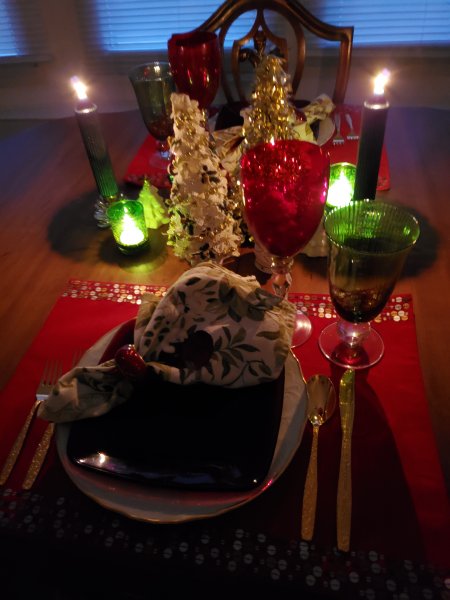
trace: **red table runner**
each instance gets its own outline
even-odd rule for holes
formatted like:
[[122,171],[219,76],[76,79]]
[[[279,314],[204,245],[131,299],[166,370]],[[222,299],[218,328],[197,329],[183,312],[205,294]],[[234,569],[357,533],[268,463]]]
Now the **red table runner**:
[[[152,553],[163,559],[163,548],[179,548],[185,542],[189,550],[181,554],[198,567],[199,549],[227,548],[228,560],[214,561],[211,554],[201,560],[213,570],[291,582],[299,579],[320,589],[335,585],[350,598],[376,583],[385,589],[391,573],[397,584],[403,577],[405,586],[423,585],[424,576],[431,586],[443,585],[435,570],[417,565],[425,562],[439,568],[450,566],[450,524],[448,502],[428,413],[418,358],[412,301],[408,295],[391,299],[375,325],[385,341],[386,353],[381,362],[372,369],[357,374],[352,463],[353,473],[353,501],[351,551],[348,555],[336,551],[336,495],[341,436],[338,410],[319,432],[319,491],[314,540],[310,545],[300,540],[302,496],[311,442],[311,428],[307,424],[300,448],[287,470],[273,486],[247,505],[203,522],[172,526],[155,526],[120,517],[98,506],[78,491],[65,474],[53,448],[31,494],[21,491],[20,486],[33,449],[46,423],[36,423],[24,452],[7,484],[0,491],[0,531],[12,536],[27,533],[51,538],[54,543],[79,544],[89,524],[102,522],[102,533],[97,527],[86,544],[103,545],[105,531],[113,532],[117,522],[129,542],[113,544],[127,555],[131,539],[137,544],[151,531],[153,542]],[[0,461],[4,460],[31,405],[47,357],[60,356],[67,370],[76,351],[89,347],[103,334],[118,324],[135,316],[140,295],[147,290],[162,294],[166,288],[141,285],[72,281],[68,289],[56,303],[44,326],[22,359],[15,374],[0,395]],[[341,371],[332,369],[317,347],[317,338],[320,331],[334,316],[329,296],[292,294],[290,299],[309,314],[315,331],[308,342],[297,351],[305,378],[316,372],[329,374],[337,386]],[[55,530],[54,524],[59,503],[64,506],[64,516]],[[258,557],[262,566],[255,571],[249,564]],[[363,572],[371,577],[370,586],[362,576]],[[210,541],[203,548],[201,539]]]
[[[149,162],[149,157],[154,156],[157,151],[156,146],[156,140],[149,134],[130,163],[125,174],[124,178],[126,182],[141,186],[145,177],[149,177],[153,184],[159,188],[170,188],[170,183],[166,170],[151,168]],[[348,140],[342,145],[333,146],[331,139],[322,147],[330,153],[330,160],[331,164],[339,162],[349,162],[356,165],[358,152],[358,140]],[[389,190],[390,186],[390,175],[387,155],[385,147],[383,146],[380,164],[377,191]],[[360,132],[361,110],[359,107],[344,105],[338,108],[343,116],[347,112],[351,114],[355,131]],[[341,132],[345,137],[349,131],[349,126],[342,115],[341,124]]]

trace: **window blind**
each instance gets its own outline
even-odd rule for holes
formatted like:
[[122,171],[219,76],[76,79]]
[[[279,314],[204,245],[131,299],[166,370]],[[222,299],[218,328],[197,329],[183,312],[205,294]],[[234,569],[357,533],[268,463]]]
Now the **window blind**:
[[[221,0],[166,0],[162,1],[150,0],[129,0],[125,2],[121,0],[86,0],[83,4],[80,14],[83,26],[88,36],[90,45],[107,53],[117,53],[150,51],[159,52],[167,50],[167,41],[172,33],[182,33],[196,28],[210,16],[221,4]],[[256,10],[241,16],[228,31],[226,47],[231,47],[232,40],[241,37],[249,31],[254,21]],[[276,17],[270,23],[276,33],[277,32]]]
[[383,46],[446,45],[450,43],[450,0],[370,0],[302,0],[303,5],[322,20],[337,26],[354,25],[354,47]]
[[[355,0],[302,0],[303,5],[322,20],[331,24],[344,26],[353,25],[355,29],[354,46],[446,45],[450,43],[450,0]],[[171,33],[187,31],[198,26],[222,3],[217,0],[129,0],[84,0],[84,11],[88,10],[91,35],[91,42],[106,53],[120,53],[146,51],[165,51]],[[231,39],[239,37],[248,30],[253,18],[243,15],[229,35]]]
[[23,62],[30,61],[37,62],[49,59],[42,18],[38,3],[25,0],[0,0],[0,62]]

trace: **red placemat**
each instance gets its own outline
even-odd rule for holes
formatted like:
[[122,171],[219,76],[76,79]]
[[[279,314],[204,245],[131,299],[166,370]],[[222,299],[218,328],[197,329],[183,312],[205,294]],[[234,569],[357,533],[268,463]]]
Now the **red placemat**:
[[[353,504],[352,551],[339,567],[348,571],[352,565],[366,561],[369,569],[373,551],[377,564],[391,560],[410,559],[446,567],[450,565],[448,540],[450,535],[448,503],[429,418],[418,359],[412,301],[408,295],[392,298],[375,325],[385,341],[386,353],[379,365],[357,376],[355,420],[353,442]],[[334,551],[336,492],[340,445],[339,417],[337,413],[321,430],[319,445],[319,491],[316,527],[313,544],[307,546],[299,539],[302,496],[311,440],[310,427],[306,427],[301,447],[287,470],[276,484],[246,506],[210,520],[197,529],[197,524],[180,527],[174,539],[193,537],[205,530],[212,536],[223,536],[229,530],[234,546],[238,530],[247,541],[256,539],[254,552],[268,553],[271,539],[281,544],[286,558],[294,547],[297,553],[307,548],[309,557],[322,562],[326,558],[330,566],[339,554]],[[116,325],[135,316],[140,296],[145,290],[163,294],[166,288],[141,285],[72,281],[67,291],[57,302],[42,329],[29,348],[12,379],[0,394],[0,458],[4,459],[33,401],[35,390],[47,357],[59,355],[68,369],[75,351],[89,347],[102,335]],[[21,482],[44,423],[34,426],[30,442],[3,491],[1,510],[9,516],[3,525],[16,534],[23,533],[24,514],[32,517],[32,497],[39,503],[39,526],[32,531],[50,537],[57,534],[47,524],[53,521],[58,499],[65,504],[65,529],[61,536],[67,540],[97,518],[113,523],[115,517],[83,496],[70,482],[60,466],[53,448],[31,494],[20,491]],[[305,377],[317,372],[330,374],[336,385],[341,372],[332,370],[316,346],[318,333],[334,316],[329,296],[292,294],[291,298],[311,316],[315,332],[306,344],[297,350]],[[121,517],[121,527],[129,536],[142,534],[134,522]],[[242,570],[247,568],[245,553],[240,556]]]

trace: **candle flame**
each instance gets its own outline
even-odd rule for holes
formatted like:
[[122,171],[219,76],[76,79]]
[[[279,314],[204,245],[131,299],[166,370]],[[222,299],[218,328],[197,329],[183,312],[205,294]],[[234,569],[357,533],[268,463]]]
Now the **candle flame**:
[[72,76],[70,80],[72,86],[76,93],[79,100],[85,100],[87,99],[87,95],[86,91],[87,89],[86,85],[76,76]]
[[353,197],[353,187],[352,185],[343,172],[341,172],[338,179],[333,182],[330,186],[328,191],[327,202],[328,205],[334,207],[342,207],[348,205],[351,201]]
[[120,243],[125,246],[132,246],[137,245],[143,242],[145,238],[144,234],[141,230],[136,224],[131,216],[127,214],[124,214],[122,224],[123,229],[120,235]]
[[384,93],[384,89],[390,77],[390,72],[386,69],[384,69],[375,77],[374,82],[374,94],[377,95],[383,95]]

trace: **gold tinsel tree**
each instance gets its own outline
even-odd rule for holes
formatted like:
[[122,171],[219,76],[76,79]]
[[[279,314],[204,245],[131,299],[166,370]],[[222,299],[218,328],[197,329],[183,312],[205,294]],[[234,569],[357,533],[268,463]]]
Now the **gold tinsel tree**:
[[298,123],[296,110],[290,100],[292,93],[289,74],[283,70],[283,59],[272,55],[267,55],[262,57],[255,70],[255,84],[252,96],[251,108],[243,113],[244,121],[243,127],[246,147],[251,147],[261,142],[268,142],[272,139],[290,139],[298,137],[294,129],[295,125]]

